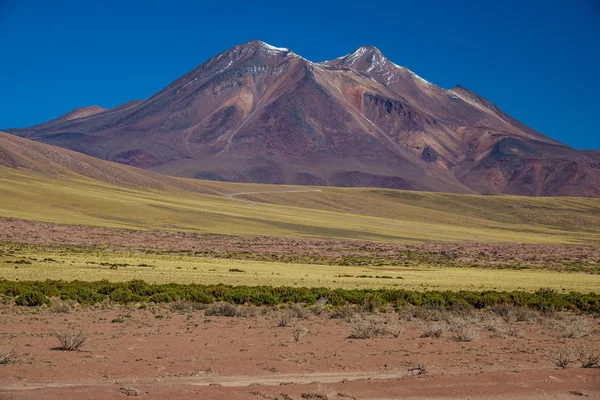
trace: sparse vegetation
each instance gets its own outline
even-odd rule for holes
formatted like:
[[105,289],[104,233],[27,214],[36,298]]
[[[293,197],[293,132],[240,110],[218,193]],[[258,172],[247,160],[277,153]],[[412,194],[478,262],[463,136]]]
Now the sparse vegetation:
[[238,310],[236,306],[232,304],[228,303],[220,303],[209,306],[205,311],[205,316],[219,316],[234,317],[238,316]]
[[355,322],[351,324],[349,339],[369,339],[378,336],[386,334],[387,330],[382,326],[378,324],[375,320],[371,319]]
[[[301,396],[302,399],[311,400],[331,400],[339,397],[337,392],[331,388],[322,384],[318,384],[315,388],[311,393],[302,393]],[[348,395],[343,397],[349,397]]]
[[558,351],[553,355],[553,360],[556,366],[560,368],[565,369],[574,361],[573,357],[572,352],[569,348],[565,347],[558,349]]
[[446,326],[442,324],[436,323],[437,324],[432,323],[428,323],[425,327],[424,331],[421,337],[436,338],[440,338],[446,330]]
[[404,328],[398,324],[391,324],[386,327],[387,332],[395,338],[397,338],[404,333]]
[[298,327],[300,328],[295,328],[293,331],[293,338],[296,343],[300,341],[301,338],[305,336],[309,333],[309,329],[304,327]]
[[56,348],[57,350],[72,351],[76,351],[80,349],[86,342],[88,338],[88,335],[82,331],[66,331],[54,333],[58,339],[60,343],[60,346]]
[[582,368],[600,368],[600,353],[593,349],[588,349],[585,345],[581,344],[576,347],[577,360],[580,361]]
[[560,328],[562,332],[561,337],[566,338],[574,338],[579,339],[587,336],[591,333],[592,329],[587,319],[583,317],[573,317],[560,324]]
[[287,327],[291,321],[292,319],[292,314],[288,311],[287,310],[279,313],[277,317],[277,326],[280,327]]
[[70,302],[66,301],[62,301],[58,300],[59,301],[53,301],[51,306],[48,311],[59,314],[63,314],[70,313],[72,309],[72,306]]
[[18,361],[19,357],[16,348],[10,345],[0,345],[0,365],[11,364],[15,363]]
[[478,333],[476,328],[467,324],[463,323],[464,324],[456,324],[450,327],[450,331],[452,332],[452,337],[451,335],[452,340],[459,342],[472,342],[478,339]]

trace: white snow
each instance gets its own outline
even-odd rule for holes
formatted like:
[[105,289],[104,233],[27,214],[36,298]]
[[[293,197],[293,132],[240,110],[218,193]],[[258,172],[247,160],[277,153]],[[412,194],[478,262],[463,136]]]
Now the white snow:
[[357,50],[350,54],[344,57],[346,60],[346,64],[350,64],[351,65],[366,52],[366,50],[363,46],[357,49]]
[[398,65],[394,63],[392,63],[395,67],[403,71],[404,71],[408,72],[411,76],[415,78],[428,86],[435,86],[430,82],[421,77],[410,70],[404,67]]
[[226,66],[220,70],[215,73],[214,75],[217,75],[223,72],[231,66],[233,62],[233,60],[230,60],[227,66]]
[[263,47],[269,51],[274,52],[289,52],[289,49],[287,48],[281,48],[273,46],[261,41],[262,42],[260,42]]

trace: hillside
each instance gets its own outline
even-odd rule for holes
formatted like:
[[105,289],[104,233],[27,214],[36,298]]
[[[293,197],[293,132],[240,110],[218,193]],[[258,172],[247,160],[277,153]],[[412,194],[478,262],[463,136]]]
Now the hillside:
[[581,198],[539,198],[443,194],[368,188],[309,188],[302,186],[259,185],[204,181],[168,177],[135,168],[100,160],[56,147],[0,133],[0,216],[52,222],[138,229],[170,230],[242,236],[248,235],[372,240],[381,242],[458,241],[598,244],[600,237],[600,200]]
[[540,196],[577,196],[600,197],[600,152],[575,150],[541,134],[509,116],[487,99],[461,86],[446,90],[426,81],[411,71],[390,61],[374,46],[361,47],[349,55],[318,63],[309,61],[287,49],[277,48],[257,40],[231,48],[213,57],[148,99],[105,110],[96,107],[77,110],[55,120],[25,129],[9,129],[16,135],[67,148],[99,158],[174,176],[222,181],[350,187],[380,187],[422,191]]

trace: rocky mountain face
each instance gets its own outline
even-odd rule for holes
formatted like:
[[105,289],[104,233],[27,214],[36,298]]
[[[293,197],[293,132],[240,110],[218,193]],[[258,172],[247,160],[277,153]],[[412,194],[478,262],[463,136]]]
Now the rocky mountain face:
[[76,110],[60,118],[25,129],[7,129],[13,134],[78,151],[89,155],[170,175],[203,179],[285,184],[383,187],[416,190],[473,193],[501,193],[536,196],[600,196],[600,152],[576,150],[547,137],[515,120],[483,97],[460,86],[447,90],[426,81],[407,69],[388,61],[376,47],[361,47],[349,55],[325,62],[313,63],[287,49],[274,47],[259,41],[252,41],[216,55],[147,100],[131,102],[112,109],[93,107]]

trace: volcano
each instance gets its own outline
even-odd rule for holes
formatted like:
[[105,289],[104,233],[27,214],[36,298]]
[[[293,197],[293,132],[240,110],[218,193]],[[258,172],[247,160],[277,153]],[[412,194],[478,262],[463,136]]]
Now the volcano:
[[108,110],[97,106],[74,110],[57,119],[24,129],[5,129],[12,134],[73,150],[102,159],[139,167],[167,175],[212,180],[309,185],[366,186],[428,191],[491,194],[501,193],[532,196],[581,196],[600,197],[600,152],[573,149],[530,128],[505,113],[487,99],[461,86],[447,90],[430,83],[409,70],[390,61],[375,46],[360,47],[350,54],[326,62],[311,62],[288,49],[275,47],[260,41],[252,41],[218,54],[146,100],[132,102]]

